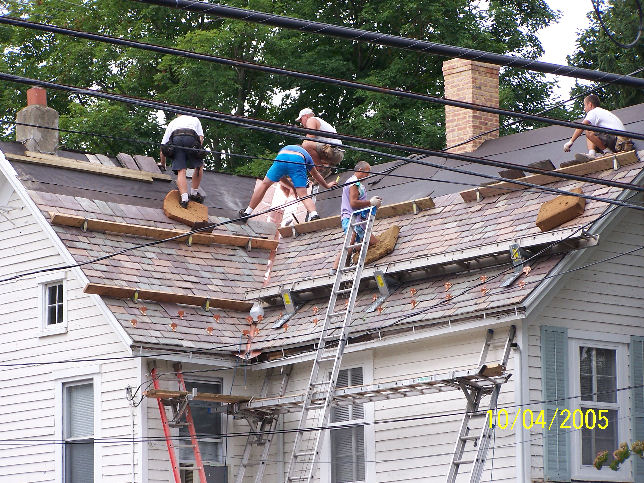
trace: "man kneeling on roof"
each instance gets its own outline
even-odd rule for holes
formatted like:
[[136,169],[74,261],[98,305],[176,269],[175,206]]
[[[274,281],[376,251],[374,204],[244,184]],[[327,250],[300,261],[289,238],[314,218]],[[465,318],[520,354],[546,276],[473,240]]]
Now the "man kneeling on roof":
[[[179,115],[168,124],[163,137],[160,156],[162,170],[166,169],[166,157],[172,158],[172,168],[177,177],[177,184],[181,197],[180,206],[187,209],[189,200],[203,204],[204,198],[198,190],[203,174],[203,159],[206,153],[202,148],[204,137],[202,126],[198,118],[185,115]],[[194,169],[190,194],[188,192],[186,173],[187,168]]]
[[[366,161],[360,161],[355,166],[354,171],[354,175],[347,180],[343,188],[341,207],[341,220],[343,231],[346,233],[350,226],[351,216],[354,211],[360,210],[372,206],[376,208],[380,207],[382,202],[381,198],[377,196],[367,200],[366,189],[360,181],[369,175],[371,167]],[[351,245],[361,242],[364,237],[364,225],[358,225],[353,227],[353,232],[351,240]],[[336,274],[340,260],[341,253],[339,252],[329,273],[332,275]],[[378,238],[372,233],[369,242],[369,247],[378,243]]]
[[[270,186],[284,177],[290,177],[297,197],[302,198],[307,196],[307,172],[321,185],[327,189],[335,186],[336,182],[327,182],[318,171],[313,161],[309,148],[306,149],[299,145],[288,145],[280,150],[264,179],[255,189],[248,207],[239,211],[240,218],[246,219],[259,204]],[[320,218],[316,210],[315,205],[311,198],[301,200],[308,212],[306,221],[312,221]]]

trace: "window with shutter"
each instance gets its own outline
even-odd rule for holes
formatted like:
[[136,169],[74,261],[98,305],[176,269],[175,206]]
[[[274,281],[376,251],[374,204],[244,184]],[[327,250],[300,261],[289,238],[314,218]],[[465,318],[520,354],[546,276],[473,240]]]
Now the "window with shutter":
[[[222,413],[218,411],[220,403],[196,400],[192,399],[189,403],[197,435],[199,436],[199,448],[208,481],[218,482],[223,481],[222,476],[225,472],[222,438]],[[191,468],[195,466],[194,452],[192,448],[188,447],[190,440],[189,429],[185,426],[179,426],[179,435],[184,446],[180,447],[179,457],[183,483],[191,483],[199,481],[198,473]],[[185,381],[186,389],[190,392],[196,387],[197,392],[219,394],[223,391],[221,382],[210,381],[206,382]]]
[[[331,430],[331,463],[332,469],[331,474],[333,483],[341,483],[360,482],[365,480],[365,452],[364,433],[365,429],[364,422],[364,409],[363,404],[355,404],[346,406],[336,407],[332,409],[330,425],[341,423],[358,423],[354,426],[346,427]],[[336,387],[348,387],[363,384],[363,371],[361,366],[353,368],[340,370]]]
[[71,383],[64,386],[64,449],[64,483],[90,483],[94,481],[94,393],[93,384],[84,382],[82,383]]

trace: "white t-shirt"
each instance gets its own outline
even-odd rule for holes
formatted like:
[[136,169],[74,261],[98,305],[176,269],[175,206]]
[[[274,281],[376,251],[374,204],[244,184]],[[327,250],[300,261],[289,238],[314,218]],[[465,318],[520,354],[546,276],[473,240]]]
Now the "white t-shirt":
[[198,118],[191,116],[184,115],[180,115],[171,121],[168,125],[166,129],[163,137],[162,144],[166,144],[170,139],[171,134],[176,130],[181,129],[191,129],[195,131],[198,136],[204,136],[202,126]]
[[585,120],[589,122],[593,126],[617,130],[625,130],[624,126],[618,117],[611,112],[600,107],[595,107],[586,114]]
[[[333,133],[337,132],[335,128],[327,122],[322,119],[318,117],[311,117],[317,120],[320,124],[319,130]],[[342,144],[341,140],[338,139],[330,138],[316,137],[316,140],[329,144],[343,145]]]

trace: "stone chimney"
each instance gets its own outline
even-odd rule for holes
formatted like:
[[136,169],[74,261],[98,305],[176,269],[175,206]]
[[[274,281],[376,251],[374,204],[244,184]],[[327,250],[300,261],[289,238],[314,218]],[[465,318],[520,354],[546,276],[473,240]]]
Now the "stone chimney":
[[[443,63],[443,70],[445,89],[445,98],[453,100],[462,101],[499,108],[499,66],[470,60],[456,58]],[[461,143],[477,135],[499,127],[499,115],[449,106],[445,106],[446,128],[446,143],[448,147]],[[498,129],[475,140],[448,150],[453,153],[461,153],[475,151],[486,139],[498,138]]]
[[27,92],[27,106],[18,112],[16,118],[17,123],[16,128],[16,141],[23,143],[27,151],[51,154],[55,154],[58,148],[59,138],[58,126],[59,116],[58,112],[54,109],[47,107],[46,90],[40,87],[32,87]]

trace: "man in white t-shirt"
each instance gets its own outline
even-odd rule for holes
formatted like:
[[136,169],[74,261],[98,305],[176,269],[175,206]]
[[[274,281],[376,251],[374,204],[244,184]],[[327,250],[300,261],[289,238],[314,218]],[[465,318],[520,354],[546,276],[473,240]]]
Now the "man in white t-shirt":
[[[177,176],[177,184],[181,198],[180,205],[186,209],[190,200],[203,204],[204,198],[198,190],[203,174],[203,167],[202,148],[204,137],[202,126],[199,119],[193,116],[179,115],[168,124],[163,137],[160,158],[161,169],[166,170],[166,153],[172,160],[172,168]],[[187,168],[194,169],[190,194],[188,190],[186,172]]]
[[[316,165],[322,164],[330,166],[318,168],[318,171],[324,176],[328,175],[331,167],[337,166],[344,159],[344,150],[341,149],[342,143],[340,139],[328,138],[308,134],[307,136],[317,141],[309,141],[305,140],[302,144],[303,148],[312,147],[314,152],[313,158]],[[318,130],[327,132],[336,133],[335,128],[323,119],[316,117],[313,110],[309,108],[305,108],[300,111],[296,121],[299,121],[306,129]]]
[[[582,122],[584,124],[616,130],[625,130],[624,125],[618,117],[609,111],[600,107],[600,100],[598,96],[591,94],[584,99],[584,109],[586,116]],[[576,154],[575,158],[580,161],[586,161],[602,155],[606,153],[617,152],[616,146],[618,139],[616,135],[592,131],[585,131],[588,154]],[[574,142],[582,133],[583,129],[576,129],[571,138],[564,146],[564,151],[569,152]]]

